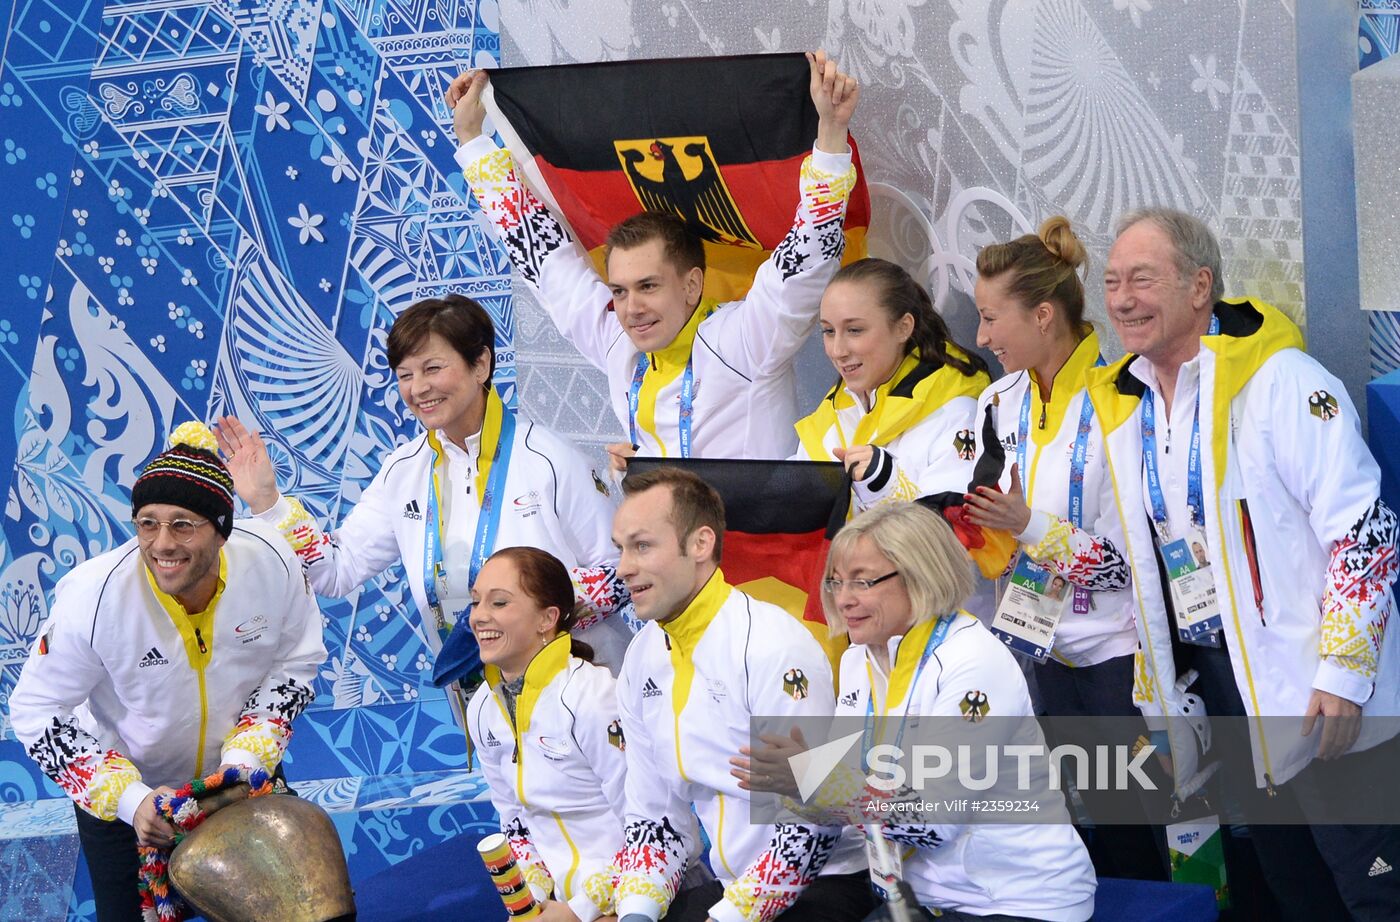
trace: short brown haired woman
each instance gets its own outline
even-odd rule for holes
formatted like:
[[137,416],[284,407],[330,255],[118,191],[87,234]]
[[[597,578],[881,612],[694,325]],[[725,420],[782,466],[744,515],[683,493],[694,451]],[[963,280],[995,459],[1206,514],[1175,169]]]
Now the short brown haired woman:
[[[388,453],[375,477],[337,529],[326,533],[296,498],[281,495],[263,437],[229,416],[222,420],[217,434],[238,494],[255,515],[276,525],[300,556],[314,591],[339,598],[400,561],[434,654],[468,608],[470,586],[484,560],[498,547],[525,545],[547,550],[571,567],[611,566],[618,558],[609,538],[613,503],[604,484],[585,457],[572,443],[505,406],[493,385],[495,332],[489,314],[473,299],[451,294],[415,303],[396,319],[387,339],[388,361],[398,380],[398,394],[426,431]],[[605,621],[588,634],[615,668],[625,647],[625,629]]]

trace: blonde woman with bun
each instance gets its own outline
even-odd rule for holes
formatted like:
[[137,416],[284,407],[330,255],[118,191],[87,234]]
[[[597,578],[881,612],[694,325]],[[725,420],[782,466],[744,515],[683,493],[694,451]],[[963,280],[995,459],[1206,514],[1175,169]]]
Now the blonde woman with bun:
[[[1139,717],[1131,692],[1136,638],[1134,603],[1121,528],[1104,457],[1103,432],[1084,387],[1084,373],[1103,362],[1097,333],[1084,319],[1084,289],[1080,275],[1088,256],[1065,216],[1047,218],[1037,232],[984,248],[978,256],[975,301],[979,313],[978,346],[990,350],[1007,372],[978,399],[978,420],[990,409],[1009,463],[997,490],[980,487],[968,500],[968,517],[981,526],[1008,530],[1019,541],[1021,554],[1012,563],[1014,578],[1005,582],[992,628],[1008,646],[1035,662],[1035,702],[1038,714],[1061,717]],[[1166,870],[1145,827],[1100,825],[1091,850],[1101,875],[1162,878]],[[1045,631],[1037,636],[1017,627],[1017,621],[1039,621]],[[1133,744],[1135,733],[1124,739],[1088,741]],[[1033,599],[1022,587],[1032,583],[1041,587]]]

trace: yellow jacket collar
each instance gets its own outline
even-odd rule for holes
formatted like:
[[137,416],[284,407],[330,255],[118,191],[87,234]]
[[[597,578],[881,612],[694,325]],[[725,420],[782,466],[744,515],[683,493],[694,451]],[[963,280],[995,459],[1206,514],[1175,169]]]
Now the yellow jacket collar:
[[683,366],[689,361],[699,326],[718,307],[718,303],[712,299],[703,299],[697,306],[688,320],[672,342],[663,348],[650,353],[651,368],[661,374]]
[[727,584],[722,570],[717,568],[701,590],[680,614],[660,625],[669,637],[674,648],[679,650],[686,656],[690,655],[719,610],[728,599],[733,589]]
[[[526,667],[523,697],[533,691],[535,695],[544,688],[561,672],[567,667],[570,659],[572,638],[568,631],[560,634],[538,652]],[[505,680],[499,668],[493,665],[486,665],[484,671],[486,680],[493,689],[497,689]]]
[[[479,455],[476,465],[477,469],[473,486],[479,503],[483,497],[500,438],[504,415],[507,411],[495,387],[487,386],[486,405],[481,433]],[[443,456],[442,437],[437,430],[430,430],[427,434],[427,439],[434,454],[433,476],[437,478],[437,468]]]
[[[1264,302],[1247,299],[1226,299],[1216,303],[1212,311],[1220,322],[1220,333],[1201,337],[1202,347],[1216,354],[1214,398],[1225,407],[1271,356],[1287,348],[1303,349],[1304,343],[1300,329],[1278,309]],[[1085,382],[1107,435],[1132,417],[1146,387],[1127,367],[1138,357],[1131,354],[1108,366],[1090,368],[1085,374]]]
[[[966,396],[976,400],[990,381],[984,372],[969,376],[937,360],[925,361],[917,349],[903,359],[892,377],[876,389],[871,409],[862,418],[849,444],[886,445],[927,418],[956,397]],[[838,420],[838,412],[856,405],[855,397],[838,383],[812,414],[796,423],[799,436],[814,458],[830,457],[821,446],[823,436]],[[949,342],[945,347],[950,355],[966,359],[966,354]]]
[[1304,341],[1300,328],[1278,309],[1264,302],[1247,299],[1227,299],[1215,304],[1214,312],[1220,323],[1220,334],[1202,337],[1202,347],[1216,353],[1215,389],[1217,395],[1231,400],[1271,356],[1287,348],[1304,349]]
[[1095,366],[1100,354],[1100,346],[1097,334],[1091,327],[1088,333],[1080,342],[1055,376],[1048,404],[1042,401],[1035,371],[1030,371],[1031,419],[1038,421],[1044,412],[1045,424],[1043,428],[1034,422],[1031,426],[1031,436],[1038,446],[1046,444],[1058,433],[1070,402],[1083,385],[1085,373]]

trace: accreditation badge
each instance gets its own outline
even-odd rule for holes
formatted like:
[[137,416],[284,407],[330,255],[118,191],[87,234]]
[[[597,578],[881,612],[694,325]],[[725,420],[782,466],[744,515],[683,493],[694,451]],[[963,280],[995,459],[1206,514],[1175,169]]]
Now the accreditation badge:
[[1052,648],[1059,621],[1067,607],[1075,597],[1067,581],[1022,553],[1018,557],[1006,589],[1001,598],[991,628],[993,633],[1012,650],[1040,662],[1044,661]]
[[1160,550],[1168,577],[1179,637],[1183,642],[1215,647],[1219,646],[1222,621],[1209,554],[1203,529],[1194,526],[1185,536],[1162,544]]
[[872,885],[882,899],[887,902],[896,897],[898,884],[903,878],[903,857],[898,845],[887,840],[879,832],[872,832],[872,826],[868,823],[864,828],[865,848]]

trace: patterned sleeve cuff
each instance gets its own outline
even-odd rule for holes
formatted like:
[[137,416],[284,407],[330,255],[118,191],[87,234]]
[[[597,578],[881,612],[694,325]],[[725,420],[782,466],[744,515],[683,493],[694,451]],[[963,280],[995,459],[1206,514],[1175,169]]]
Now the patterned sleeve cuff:
[[1359,705],[1364,705],[1374,693],[1374,682],[1368,677],[1362,674],[1362,670],[1357,666],[1346,662],[1344,657],[1324,656],[1319,663],[1312,684],[1313,688],[1339,696]]
[[580,922],[593,922],[604,914],[604,910],[610,907],[611,899],[608,907],[599,907],[588,892],[582,891],[566,902],[570,909],[578,918]]
[[1056,517],[1048,513],[1037,510],[1032,510],[1030,519],[1024,531],[1014,537],[1022,545],[1033,548],[1041,544],[1045,539],[1053,526],[1057,521]]
[[739,908],[725,898],[710,908],[708,916],[716,922],[750,922]]
[[634,916],[653,922],[660,919],[664,903],[655,897],[640,893],[629,893],[619,899],[617,908],[619,919],[628,919]]
[[[117,802],[115,817],[129,825],[133,825],[134,814],[144,800],[154,790],[137,778],[126,785]],[[104,819],[111,819],[111,817],[100,817]]]
[[257,754],[250,750],[243,748],[226,746],[221,755],[221,763],[254,769],[261,768],[268,771],[275,769],[275,763],[271,766],[267,765]]
[[253,513],[253,517],[261,520],[275,527],[292,513],[292,507],[287,497],[279,495],[277,501],[267,509],[261,512]]
[[853,157],[850,147],[843,153],[830,153],[817,148],[814,143],[811,155],[811,163],[813,171],[838,177],[844,176],[848,171],[853,170]]
[[459,166],[465,173],[474,163],[500,149],[491,137],[483,133],[477,137],[459,146],[453,157]]

